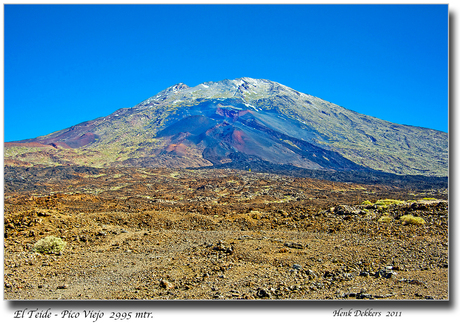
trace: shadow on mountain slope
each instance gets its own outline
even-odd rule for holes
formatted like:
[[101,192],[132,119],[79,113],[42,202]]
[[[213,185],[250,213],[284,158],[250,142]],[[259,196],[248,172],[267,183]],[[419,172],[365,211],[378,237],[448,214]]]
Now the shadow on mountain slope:
[[426,189],[442,189],[448,187],[448,177],[432,177],[417,175],[399,175],[371,170],[341,170],[337,171],[329,170],[318,170],[306,169],[289,165],[281,165],[275,164],[255,158],[250,158],[241,154],[233,154],[232,162],[224,164],[197,168],[198,169],[236,169],[264,173],[268,173],[298,177],[312,178],[340,182],[346,182],[362,184],[377,184],[409,188]]

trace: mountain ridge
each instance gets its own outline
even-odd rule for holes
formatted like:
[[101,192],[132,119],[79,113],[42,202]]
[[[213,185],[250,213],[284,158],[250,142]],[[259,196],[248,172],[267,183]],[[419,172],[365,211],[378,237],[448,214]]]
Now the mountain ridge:
[[273,164],[286,165],[308,169],[346,171],[369,171],[374,170],[404,175],[448,176],[448,133],[420,127],[396,124],[373,117],[361,114],[270,80],[244,77],[232,80],[227,79],[216,82],[205,82],[193,87],[180,83],[173,85],[132,107],[119,109],[107,116],[84,122],[44,136],[16,142],[5,143],[5,163],[11,165],[24,163],[32,165],[83,165],[100,167],[117,166],[175,167],[206,167],[230,164],[236,153],[243,154],[247,159],[262,160]]

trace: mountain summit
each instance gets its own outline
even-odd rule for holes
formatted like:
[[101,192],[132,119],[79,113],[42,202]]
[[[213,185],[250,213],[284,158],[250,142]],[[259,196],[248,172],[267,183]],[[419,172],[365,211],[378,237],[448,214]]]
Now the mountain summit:
[[436,176],[448,176],[448,133],[419,127],[396,124],[354,112],[337,105],[269,80],[243,77],[238,79],[203,83],[193,87],[180,83],[170,87],[133,107],[120,109],[109,115],[40,137],[16,142],[5,143],[5,165],[84,165],[100,167],[116,166],[167,167],[233,166],[245,162],[263,162],[272,165],[284,165],[316,170],[353,171],[366,171],[377,170],[396,174]]

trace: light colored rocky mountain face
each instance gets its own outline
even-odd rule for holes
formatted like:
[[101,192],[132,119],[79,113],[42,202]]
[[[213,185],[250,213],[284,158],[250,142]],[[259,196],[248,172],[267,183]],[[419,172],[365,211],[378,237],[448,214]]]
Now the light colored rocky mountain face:
[[167,89],[131,108],[120,109],[108,116],[90,121],[44,136],[19,142],[5,143],[5,165],[83,165],[99,167],[118,166],[162,167],[190,167],[234,165],[243,161],[262,161],[274,165],[287,165],[316,170],[362,171],[376,170],[397,174],[435,176],[448,176],[448,133],[424,128],[395,124],[349,110],[316,97],[296,91],[278,83],[263,79],[242,78],[215,82],[208,82],[192,87],[180,83]]

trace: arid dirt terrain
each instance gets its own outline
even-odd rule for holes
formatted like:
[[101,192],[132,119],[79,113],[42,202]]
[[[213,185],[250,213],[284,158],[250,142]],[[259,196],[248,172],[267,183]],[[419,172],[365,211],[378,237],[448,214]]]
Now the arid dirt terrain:
[[[40,168],[5,167],[4,227],[4,299],[315,299],[383,299],[437,300],[449,298],[448,281],[448,212],[447,189],[418,190],[386,186],[352,184],[234,170],[183,170],[132,168],[99,169],[82,167]],[[64,251],[52,254],[34,252],[35,243],[46,236],[57,236],[66,242]],[[410,214],[425,221],[421,224],[407,223],[402,216]]]

